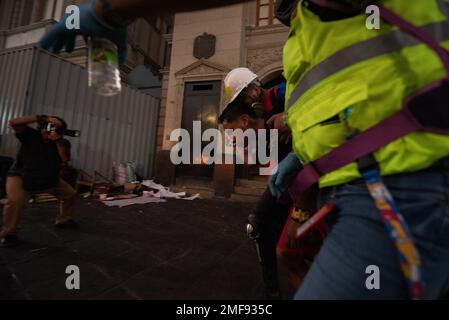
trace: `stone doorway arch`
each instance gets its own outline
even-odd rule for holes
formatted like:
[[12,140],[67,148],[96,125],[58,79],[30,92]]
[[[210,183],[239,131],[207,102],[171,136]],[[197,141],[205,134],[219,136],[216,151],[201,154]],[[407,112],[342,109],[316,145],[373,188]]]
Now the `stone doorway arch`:
[[257,72],[257,73],[262,83],[265,88],[269,88],[274,86],[285,80],[282,74],[283,72],[283,68],[281,63],[277,63],[266,66]]

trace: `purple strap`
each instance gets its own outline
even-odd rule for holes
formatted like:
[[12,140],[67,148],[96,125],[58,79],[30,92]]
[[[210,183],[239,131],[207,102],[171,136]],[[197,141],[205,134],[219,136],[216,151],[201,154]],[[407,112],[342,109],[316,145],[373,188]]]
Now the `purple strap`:
[[403,31],[412,35],[426,44],[438,55],[446,69],[449,77],[449,52],[444,48],[428,33],[421,28],[415,26],[402,18],[398,15],[392,11],[380,5],[379,5],[381,17],[386,21],[390,23],[399,27]]
[[296,199],[298,195],[304,192],[318,182],[321,176],[336,170],[357,160],[362,157],[370,154],[382,147],[397,139],[421,128],[420,124],[413,119],[406,111],[402,110],[397,113],[349,140],[339,147],[334,149],[319,159],[304,166],[304,168],[295,178],[289,188],[289,192],[292,199]]

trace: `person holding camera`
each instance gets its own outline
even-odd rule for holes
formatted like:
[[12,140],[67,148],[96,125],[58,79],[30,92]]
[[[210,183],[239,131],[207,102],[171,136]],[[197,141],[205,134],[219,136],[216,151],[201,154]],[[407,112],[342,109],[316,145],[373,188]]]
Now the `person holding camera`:
[[[69,156],[66,151],[63,137],[68,125],[63,119],[44,115],[36,115],[16,118],[8,121],[21,145],[15,161],[8,173],[6,184],[7,201],[3,211],[3,225],[0,235],[2,246],[13,246],[19,243],[17,235],[20,216],[31,194],[45,192],[53,195],[60,200],[60,209],[55,222],[55,227],[62,228],[79,229],[79,224],[72,219],[72,209],[76,196],[76,192],[70,185],[59,178],[61,164],[69,160]],[[37,130],[30,127],[32,123],[37,123]]]

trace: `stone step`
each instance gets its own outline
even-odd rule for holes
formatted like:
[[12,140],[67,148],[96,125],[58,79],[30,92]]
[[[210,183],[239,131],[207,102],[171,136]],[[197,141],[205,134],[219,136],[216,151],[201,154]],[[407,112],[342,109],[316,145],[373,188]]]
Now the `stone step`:
[[243,187],[258,188],[265,189],[267,185],[268,182],[266,178],[264,176],[261,180],[261,178],[253,179],[247,180],[249,179],[237,179],[236,182],[236,187]]
[[200,198],[205,199],[210,199],[214,198],[215,194],[214,190],[210,188],[206,188],[190,186],[181,186],[175,185],[170,187],[170,191],[178,193],[179,192],[185,192],[189,194],[190,195],[194,195],[198,193],[200,194]]
[[184,187],[205,188],[205,189],[209,188],[213,189],[213,183],[211,180],[207,179],[198,179],[191,177],[177,177],[175,185],[177,186]]
[[[246,179],[237,179],[234,191],[229,200],[239,202],[248,202],[252,203],[257,202],[267,186],[267,182],[265,177],[257,177],[250,180]],[[200,194],[201,198],[206,199],[216,198],[212,181],[204,179],[197,179],[190,177],[178,177],[176,180],[176,184],[171,186],[170,190],[174,192],[185,192],[192,195],[198,193]]]
[[233,193],[229,199],[229,201],[235,202],[254,203],[254,204],[258,202],[260,198],[260,196],[250,195],[239,194]]
[[265,190],[265,188],[246,187],[234,187],[234,194],[248,195],[257,196],[261,196]]

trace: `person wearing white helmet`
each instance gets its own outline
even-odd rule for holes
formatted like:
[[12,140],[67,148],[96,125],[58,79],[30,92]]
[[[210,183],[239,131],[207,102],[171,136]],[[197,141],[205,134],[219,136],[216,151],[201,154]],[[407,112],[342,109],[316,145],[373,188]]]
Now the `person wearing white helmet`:
[[224,81],[225,85],[225,89],[226,93],[230,99],[229,103],[232,102],[243,92],[248,93],[250,97],[256,100],[260,98],[261,88],[261,84],[259,80],[257,75],[249,69],[244,67],[236,68],[229,72]]
[[[224,81],[225,90],[229,103],[219,118],[219,123],[226,129],[240,129],[244,131],[275,128],[279,130],[279,141],[278,156],[279,162],[291,152],[290,133],[288,128],[283,121],[283,116],[285,101],[285,82],[269,89],[264,89],[256,74],[247,68],[236,68],[229,72]],[[249,237],[256,241],[265,289],[265,298],[272,299],[280,299],[281,295],[278,277],[278,266],[276,254],[276,246],[290,211],[290,203],[280,203],[267,188],[248,218],[247,232]],[[292,286],[298,287],[293,281]]]
[[231,70],[224,79],[225,92],[229,100],[229,106],[233,103],[251,105],[255,109],[256,113],[259,118],[264,118],[269,127],[279,130],[280,141],[286,144],[290,143],[290,130],[286,125],[284,121],[285,91],[285,81],[269,89],[264,89],[261,82],[256,74],[248,68],[242,67]]

